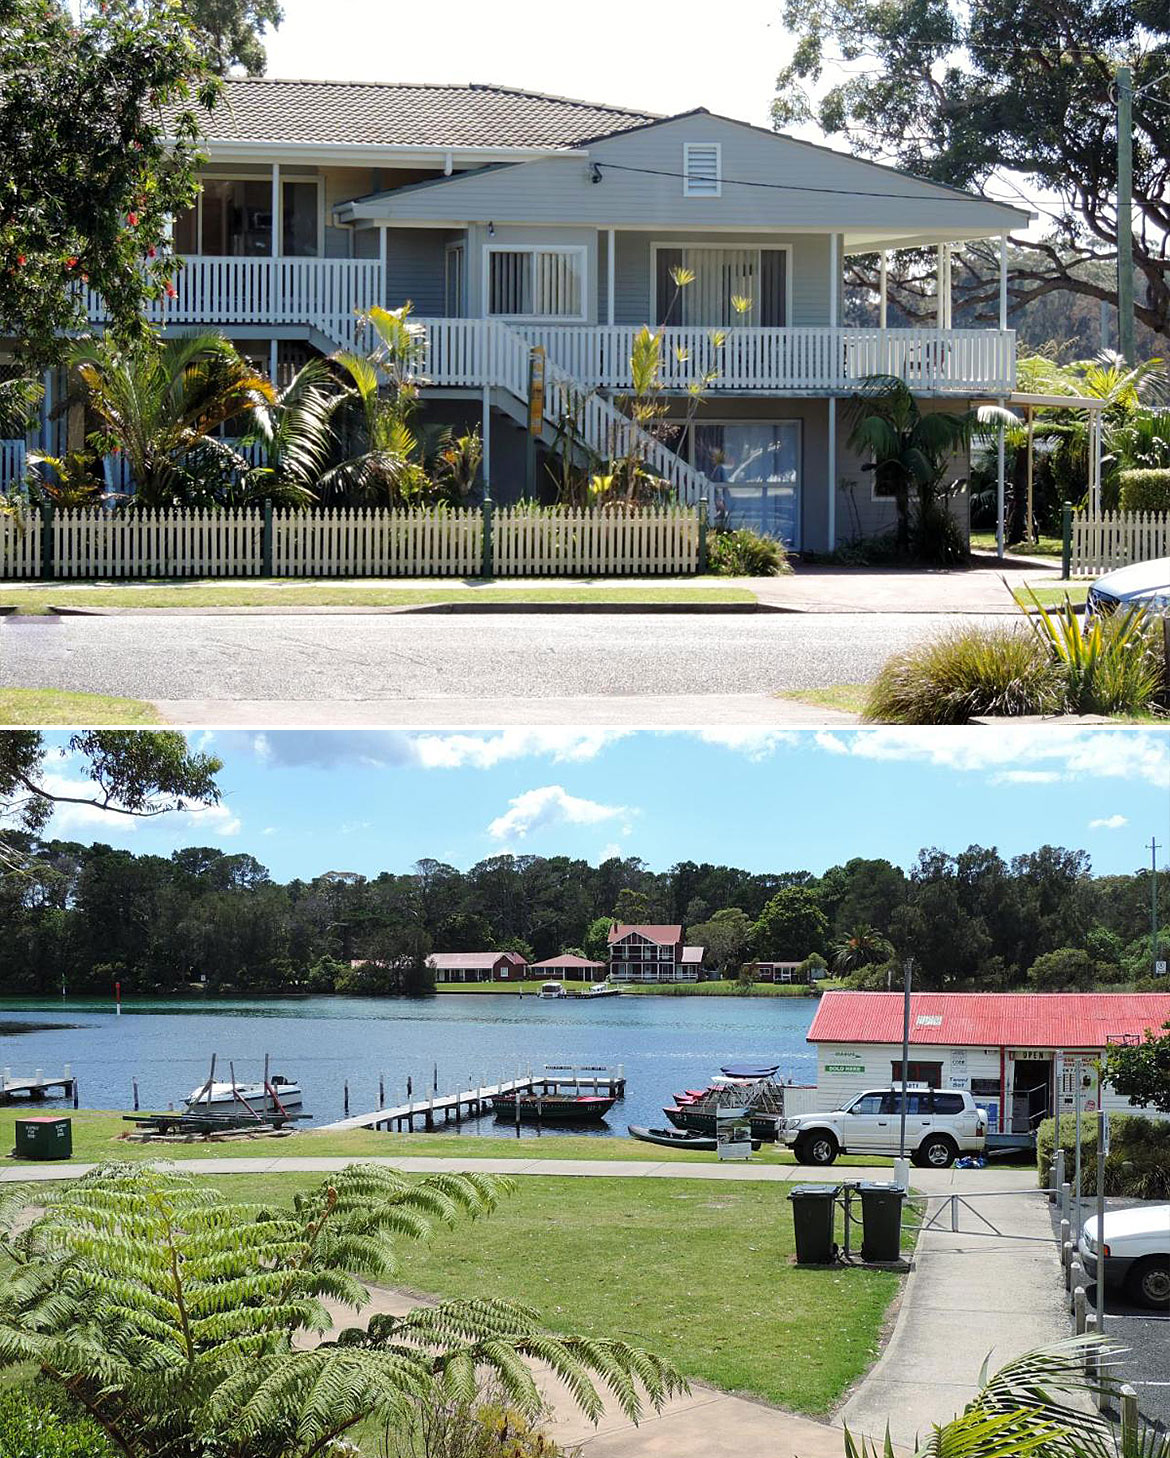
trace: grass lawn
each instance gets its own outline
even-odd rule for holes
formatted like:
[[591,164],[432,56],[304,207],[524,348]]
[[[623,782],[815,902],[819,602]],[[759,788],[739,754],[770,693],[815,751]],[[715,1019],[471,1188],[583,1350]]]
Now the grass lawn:
[[813,995],[805,985],[777,984],[756,982],[746,991],[741,990],[737,981],[721,979],[698,983],[630,985],[622,994],[684,997],[691,996],[806,997]]
[[[535,995],[539,993],[544,981],[555,981],[560,983],[561,979],[551,976],[549,978],[539,979],[531,978],[518,981],[469,983],[436,983],[434,991],[438,994],[526,994]],[[561,984],[569,991],[582,991],[592,985],[581,980],[567,979]]]
[[[485,1295],[519,1300],[535,1308],[553,1329],[591,1336],[617,1336],[667,1356],[686,1375],[729,1391],[746,1392],[808,1415],[825,1415],[876,1357],[887,1307],[899,1288],[898,1274],[864,1269],[821,1270],[796,1268],[787,1186],[527,1177],[471,1233],[439,1234],[428,1246],[404,1246],[400,1282],[421,1294],[446,1298]],[[317,1176],[218,1177],[209,1181],[230,1196],[280,1203],[320,1182]]]
[[[1084,604],[1092,581],[1085,579],[1074,581],[1062,582],[1056,585],[1033,586],[1031,591],[1042,606],[1050,609],[1063,607],[1067,598],[1074,606]],[[1026,610],[1034,607],[1031,593],[1020,587],[1014,587],[1013,596],[1019,605]]]
[[0,688],[0,724],[12,725],[84,724],[88,726],[121,725],[155,725],[163,722],[150,704],[137,700],[45,689]]
[[[1007,552],[1030,556],[1061,558],[1063,547],[1062,538],[1055,536],[1040,535],[1036,543],[1026,543],[1020,542],[1008,544]],[[982,551],[995,551],[997,544],[995,531],[971,532],[970,540],[972,548]]]
[[527,588],[508,584],[482,583],[470,588],[393,587],[357,582],[278,580],[267,581],[248,580],[216,583],[148,582],[138,585],[54,585],[15,589],[0,594],[0,604],[14,604],[19,614],[44,614],[54,607],[172,608],[177,610],[208,607],[329,606],[406,607],[491,601],[518,605],[538,603],[571,604],[755,604],[755,594],[744,588],[717,585],[623,586]]
[[[72,1119],[74,1162],[84,1164],[113,1160],[258,1159],[295,1157],[331,1157],[359,1160],[372,1156],[413,1157],[563,1159],[684,1162],[715,1162],[713,1153],[677,1150],[651,1145],[631,1138],[525,1134],[520,1140],[503,1132],[497,1137],[450,1133],[442,1135],[401,1135],[362,1130],[335,1132],[301,1131],[279,1139],[261,1138],[219,1143],[199,1141],[188,1144],[153,1143],[149,1145],[125,1142],[118,1137],[133,1127],[117,1111],[66,1111]],[[796,1165],[790,1151],[765,1144],[754,1158],[770,1164]],[[875,1160],[843,1159],[839,1163],[873,1164]],[[20,1109],[8,1108],[5,1114],[20,1118]],[[12,1127],[2,1120],[6,1139]],[[26,1161],[5,1160],[5,1164],[30,1164]],[[33,1174],[37,1164],[28,1165]]]

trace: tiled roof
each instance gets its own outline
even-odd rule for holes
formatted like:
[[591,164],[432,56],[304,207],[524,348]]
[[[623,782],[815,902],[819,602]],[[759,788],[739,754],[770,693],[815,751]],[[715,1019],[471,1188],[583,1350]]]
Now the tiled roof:
[[[976,1046],[1051,1049],[1103,1049],[1111,1039],[1143,1036],[1147,1029],[1158,1029],[1170,1019],[1170,994],[944,994],[922,993],[911,996],[910,1043],[918,1045]],[[902,994],[829,991],[823,995],[807,1037],[810,1042],[900,1044],[902,1040],[903,1001]]]
[[669,945],[681,942],[682,932],[681,925],[615,925],[608,932],[608,941],[611,945],[632,934],[638,934],[647,940],[660,945]]
[[223,97],[203,126],[211,140],[263,141],[448,148],[508,146],[566,148],[598,134],[625,130],[655,119],[649,113],[497,86],[288,80],[264,78],[232,78],[226,81]]

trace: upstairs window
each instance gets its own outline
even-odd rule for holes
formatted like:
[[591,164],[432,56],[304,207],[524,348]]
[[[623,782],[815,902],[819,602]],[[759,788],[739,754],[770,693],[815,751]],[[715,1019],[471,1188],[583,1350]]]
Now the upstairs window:
[[533,247],[491,248],[487,249],[488,313],[495,316],[536,319],[580,321],[584,319],[584,268],[585,250],[581,248],[547,248]]
[[716,143],[683,143],[683,196],[694,197],[717,197],[721,195],[721,145]]

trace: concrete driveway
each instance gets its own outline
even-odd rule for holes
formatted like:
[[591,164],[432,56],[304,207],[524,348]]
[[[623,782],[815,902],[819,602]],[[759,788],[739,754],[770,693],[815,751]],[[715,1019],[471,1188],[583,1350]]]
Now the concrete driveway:
[[745,580],[742,585],[749,586],[763,603],[774,608],[810,613],[846,613],[1018,614],[1019,610],[1010,589],[1022,590],[1027,583],[1050,586],[1059,584],[1059,569],[1055,562],[1049,571],[1034,566],[1023,572],[1005,567],[982,566],[954,569],[857,568],[796,563],[792,574],[781,577]]

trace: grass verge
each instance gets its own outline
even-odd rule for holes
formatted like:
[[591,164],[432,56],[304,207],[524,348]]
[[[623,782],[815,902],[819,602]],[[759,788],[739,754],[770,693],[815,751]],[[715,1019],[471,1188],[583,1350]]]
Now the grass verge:
[[797,702],[805,703],[846,713],[861,714],[864,710],[869,689],[867,685],[845,684],[816,688],[788,690],[779,692],[776,697]]
[[[500,1137],[456,1133],[401,1135],[362,1130],[332,1132],[303,1130],[278,1139],[258,1138],[223,1143],[197,1142],[189,1144],[158,1143],[147,1145],[127,1142],[119,1137],[134,1127],[115,1111],[69,1111],[73,1124],[73,1163],[85,1164],[119,1160],[257,1159],[303,1157],[337,1158],[359,1160],[373,1156],[410,1157],[564,1159],[715,1163],[715,1154],[657,1147],[628,1137],[602,1137],[553,1134],[538,1136],[529,1129],[520,1140],[501,1131]],[[796,1166],[790,1151],[765,1144],[754,1158],[764,1163]],[[4,1165],[28,1167],[33,1179],[39,1165],[9,1158]],[[840,1162],[873,1165],[876,1160],[856,1158]],[[18,1118],[20,1110],[8,1110]]]
[[45,689],[0,688],[0,723],[7,725],[23,725],[84,724],[88,726],[116,724],[153,725],[163,722],[151,704],[138,700]]
[[14,605],[18,614],[44,614],[54,607],[83,608],[167,608],[183,610],[198,608],[329,607],[417,607],[490,601],[512,605],[547,604],[659,605],[664,604],[755,604],[756,595],[746,588],[723,586],[623,586],[526,588],[483,582],[465,588],[390,587],[360,583],[336,584],[277,579],[270,582],[239,582],[223,583],[147,582],[140,585],[69,585],[10,590],[0,602]]
[[813,995],[805,985],[777,984],[756,982],[748,989],[742,989],[736,980],[714,980],[700,983],[633,985],[624,990],[630,995],[652,995],[678,997],[696,996],[703,997],[727,996],[748,997],[807,997]]
[[1056,585],[1031,586],[1030,591],[1017,587],[1012,589],[1013,598],[1024,611],[1033,610],[1035,605],[1030,594],[1034,593],[1040,605],[1049,608],[1060,608],[1064,606],[1066,599],[1075,606],[1083,605],[1086,601],[1089,588],[1092,584],[1090,580],[1067,581]]

